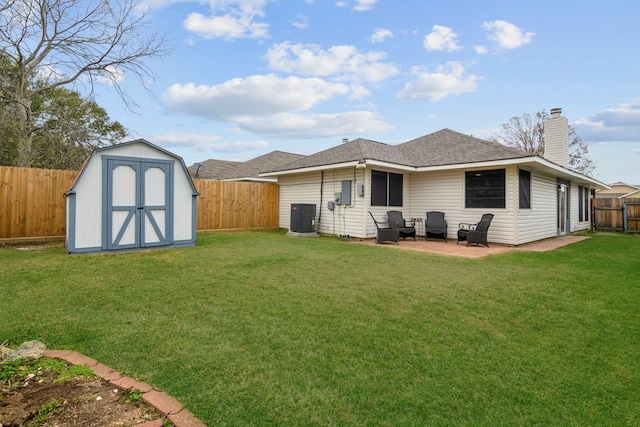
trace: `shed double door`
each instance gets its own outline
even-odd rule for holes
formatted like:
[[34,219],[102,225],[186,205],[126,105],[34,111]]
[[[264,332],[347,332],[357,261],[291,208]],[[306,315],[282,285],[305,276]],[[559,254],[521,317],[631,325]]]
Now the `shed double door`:
[[172,230],[172,211],[173,161],[132,160],[111,158],[106,160],[106,179],[105,234],[103,238],[103,248],[108,250],[129,249],[168,245],[173,243]]

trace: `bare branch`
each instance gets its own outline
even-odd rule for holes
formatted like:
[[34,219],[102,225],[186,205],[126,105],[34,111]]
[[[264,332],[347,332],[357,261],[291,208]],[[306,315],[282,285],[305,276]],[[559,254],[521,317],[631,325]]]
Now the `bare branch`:
[[[146,28],[146,14],[140,6],[140,0],[12,0],[0,7],[0,51],[16,64],[17,72],[16,78],[12,80],[11,100],[17,107],[17,113],[23,127],[21,145],[25,153],[29,153],[32,114],[29,109],[33,98],[52,89],[72,84],[86,86],[91,97],[94,92],[94,85],[98,82],[109,82],[127,106],[133,105],[112,73],[116,71],[133,77],[148,91],[147,82],[153,80],[153,72],[144,62],[149,59],[160,57],[168,53],[163,36]],[[34,79],[38,80],[38,85],[28,85]],[[6,100],[9,91],[5,89],[3,95]],[[27,165],[29,159],[20,159]]]
[[[519,149],[530,154],[543,156],[544,152],[544,121],[549,118],[548,113],[543,109],[533,116],[525,112],[522,116],[515,116],[510,118],[509,122],[501,125],[501,131],[497,134],[492,136],[490,139],[501,143],[505,145]],[[595,164],[589,157],[588,148],[576,133],[573,127],[569,124],[569,167],[587,176],[591,176],[595,168]]]

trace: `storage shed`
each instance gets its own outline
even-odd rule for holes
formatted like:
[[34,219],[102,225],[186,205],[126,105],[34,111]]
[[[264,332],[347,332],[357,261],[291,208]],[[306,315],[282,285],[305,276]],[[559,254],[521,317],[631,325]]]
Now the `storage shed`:
[[70,190],[66,194],[66,245],[68,253],[81,253],[146,249],[154,247],[194,246],[196,239],[196,197],[199,196],[182,158],[142,139],[136,140],[94,150],[85,162]]

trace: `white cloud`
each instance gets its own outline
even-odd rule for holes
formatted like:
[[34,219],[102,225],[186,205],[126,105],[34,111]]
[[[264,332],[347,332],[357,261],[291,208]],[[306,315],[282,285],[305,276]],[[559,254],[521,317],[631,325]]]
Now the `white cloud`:
[[[370,10],[374,7],[378,0],[355,0],[355,5],[354,3],[353,9],[360,12]],[[334,6],[342,8],[350,6],[350,2],[345,0],[338,0],[334,2]]]
[[354,8],[354,10],[359,11],[365,11],[373,9],[377,1],[378,0],[356,0]]
[[343,136],[349,134],[362,134],[372,132],[383,132],[392,129],[390,125],[377,117],[372,111],[351,111],[337,114],[297,114],[283,113],[267,117],[249,118],[238,122],[241,128],[245,130],[265,135],[286,138],[300,138],[309,139],[338,136]]
[[297,28],[302,29],[307,28],[308,26],[308,18],[306,15],[302,14],[298,14],[295,20],[291,22],[291,25]]
[[338,46],[333,46],[327,50],[323,50],[320,46],[309,44],[292,44],[287,41],[273,46],[268,50],[266,57],[269,63],[268,67],[274,70],[311,76],[332,77],[337,81],[375,82],[381,81],[399,73],[396,66],[380,62],[386,57],[386,53],[380,52],[361,53],[353,46],[346,45]]
[[427,99],[431,101],[436,101],[452,95],[459,95],[463,93],[476,91],[477,85],[477,81],[482,78],[471,74],[466,74],[464,68],[460,62],[452,61],[445,65],[437,67],[436,71],[431,73],[418,68],[413,69],[413,73],[416,78],[405,85],[404,89],[397,94],[396,98],[401,100],[422,99]]
[[484,46],[475,46],[475,48],[474,49],[477,54],[483,55],[488,53],[488,48]]
[[199,152],[224,152],[228,153],[252,151],[267,147],[269,143],[261,140],[251,141],[220,142],[221,137],[217,135],[186,133],[165,133],[167,134],[154,135],[149,138],[162,147],[179,149],[180,148],[189,148],[194,149]]
[[370,39],[372,43],[380,43],[384,41],[387,37],[393,37],[393,33],[389,30],[381,28],[376,28]]
[[306,110],[321,102],[326,101],[336,96],[348,96],[351,92],[350,87],[343,84],[333,83],[317,78],[305,78],[292,77],[282,78],[272,74],[268,75],[254,75],[245,79],[239,78],[233,79],[219,85],[212,86],[188,84],[175,84],[169,87],[162,98],[167,109],[175,113],[188,114],[221,121],[235,121],[242,117],[251,117],[268,116],[280,113]]
[[578,135],[586,142],[615,141],[640,141],[640,98],[636,98],[629,103],[622,103],[616,108],[605,109],[596,113],[590,117],[577,120],[573,125]]
[[372,112],[366,111],[350,111],[333,114],[300,113],[337,96],[357,97],[362,95],[358,91],[363,90],[359,85],[354,88],[344,84],[328,82],[319,78],[279,77],[271,74],[251,76],[245,79],[234,79],[215,86],[197,86],[193,84],[173,84],[162,97],[167,110],[175,114],[184,114],[206,118],[211,120],[236,123],[241,130],[286,138],[313,138],[387,130],[391,127]]
[[497,47],[501,49],[515,49],[531,42],[535,33],[533,32],[524,32],[524,30],[504,20],[497,20],[489,22],[484,22],[483,27],[486,30],[492,33],[487,37],[496,43]]
[[96,81],[103,83],[117,84],[123,81],[125,77],[124,71],[120,70],[113,66],[108,66],[99,76]]
[[423,43],[425,48],[429,51],[443,51],[441,50],[453,51],[460,50],[462,47],[458,45],[457,40],[458,35],[452,31],[452,29],[446,26],[434,25],[431,33],[425,36]]
[[251,17],[237,17],[229,15],[207,17],[199,13],[191,13],[184,22],[184,26],[187,30],[197,34],[206,39],[219,38],[231,39],[242,38],[257,38],[266,37],[268,33],[268,24],[262,23],[254,22]]
[[209,0],[205,3],[211,8],[211,14],[207,16],[196,12],[190,14],[186,19],[183,24],[186,29],[206,39],[217,38],[233,39],[242,38],[263,38],[268,36],[269,24],[256,20],[265,16],[265,7],[268,0]]

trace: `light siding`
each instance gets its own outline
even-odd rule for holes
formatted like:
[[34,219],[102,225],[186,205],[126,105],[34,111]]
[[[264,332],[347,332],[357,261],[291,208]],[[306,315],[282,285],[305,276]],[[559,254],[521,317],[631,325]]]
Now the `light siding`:
[[465,208],[465,171],[472,171],[477,169],[458,170],[412,174],[412,208],[409,214],[413,217],[426,218],[426,211],[440,211],[445,212],[445,218],[448,223],[448,238],[456,240],[459,223],[477,223],[484,213],[491,213],[495,215],[488,234],[490,242],[509,244],[515,244],[512,232],[514,219],[514,198],[517,204],[517,169],[509,166],[506,170],[506,207],[498,209],[472,208]]
[[[309,203],[316,204],[316,223],[318,232],[322,234],[332,234],[338,236],[365,237],[365,224],[363,215],[367,191],[365,188],[365,196],[357,196],[357,186],[365,183],[367,171],[353,168],[343,168],[305,174],[295,178],[280,180],[280,206],[281,212],[280,227],[289,229],[291,204],[298,203]],[[342,191],[342,181],[351,181],[351,202],[348,206],[335,204],[334,210],[328,210],[328,203],[334,200],[334,194]]]
[[[557,236],[557,185],[556,178],[552,176],[537,173],[533,171],[531,174],[531,209],[521,209],[517,208],[517,218],[516,227],[514,231],[516,235],[515,244],[521,244]],[[520,199],[518,195],[516,202]]]
[[[443,211],[448,224],[448,239],[456,240],[459,223],[477,223],[485,212],[495,214],[488,235],[488,242],[510,245],[518,245],[557,236],[557,177],[531,169],[531,208],[519,209],[519,170],[517,165],[504,167],[506,173],[505,208],[465,208],[465,175],[467,171],[484,170],[488,168],[409,173],[377,166],[372,169],[388,172],[403,173],[403,207],[371,206],[371,168],[361,169],[348,168],[323,171],[324,175],[320,172],[280,176],[280,228],[289,229],[291,203],[309,203],[316,204],[319,233],[362,238],[375,238],[376,229],[368,211],[380,222],[386,222],[387,210],[400,210],[405,219],[419,218],[423,221],[417,225],[418,235],[424,235],[424,223],[427,211]],[[337,206],[334,211],[327,210],[327,203],[332,200],[335,192],[340,192],[342,180],[352,180],[352,203],[348,206]],[[570,195],[571,232],[588,229],[589,221],[578,222],[578,184],[571,184]],[[364,184],[365,196],[356,196],[357,184]]]
[[[579,199],[580,193],[578,184],[571,184],[570,196],[571,206],[570,214],[571,228],[571,232],[575,232],[589,230],[590,226],[590,223],[588,219],[587,220],[579,221],[579,209],[580,203]],[[583,187],[584,191],[589,191],[588,187]]]
[[[173,219],[173,241],[177,243],[195,241],[193,222],[194,213],[193,190],[187,174],[180,159],[141,141],[129,144],[116,145],[95,152],[83,168],[78,179],[74,185],[74,193],[67,198],[67,212],[71,212],[71,202],[75,205],[73,218],[75,231],[72,248],[77,251],[94,250],[103,246],[102,238],[103,228],[103,193],[106,185],[103,181],[103,156],[116,156],[133,159],[148,160],[169,160],[173,162],[173,186],[169,191],[172,197]],[[156,188],[153,184],[155,172],[150,169],[147,173],[146,192],[147,204],[164,204],[164,187]],[[119,174],[114,175],[114,196],[124,197],[127,188],[131,187],[130,179],[126,179],[127,167],[121,167],[124,181],[120,183]],[[156,213],[156,220],[164,231],[165,220],[164,213]],[[129,193],[130,198],[135,196]],[[126,241],[134,239],[130,237]]]

